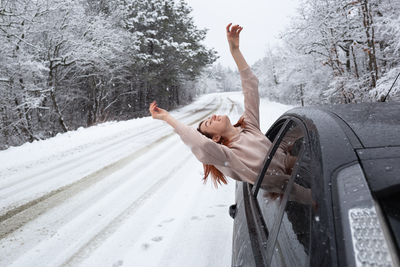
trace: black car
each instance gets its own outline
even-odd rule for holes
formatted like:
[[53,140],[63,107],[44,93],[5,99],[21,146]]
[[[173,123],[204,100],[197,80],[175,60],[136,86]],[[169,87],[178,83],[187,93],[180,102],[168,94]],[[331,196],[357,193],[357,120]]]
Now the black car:
[[[296,108],[287,112],[276,121],[266,134],[273,144],[265,159],[263,168],[255,185],[237,181],[236,188],[235,204],[230,207],[230,215],[234,218],[232,266],[371,266],[399,266],[400,238],[400,103],[364,103],[354,104]],[[273,162],[277,155],[285,155],[286,168],[285,173],[287,177],[280,193],[268,190],[268,180],[274,178]]]

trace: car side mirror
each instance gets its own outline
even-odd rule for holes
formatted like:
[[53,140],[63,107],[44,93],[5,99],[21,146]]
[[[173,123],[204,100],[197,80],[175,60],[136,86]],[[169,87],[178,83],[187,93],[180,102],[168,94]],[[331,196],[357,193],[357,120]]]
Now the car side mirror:
[[234,219],[236,215],[237,207],[237,206],[238,205],[234,204],[230,206],[229,209],[229,215]]

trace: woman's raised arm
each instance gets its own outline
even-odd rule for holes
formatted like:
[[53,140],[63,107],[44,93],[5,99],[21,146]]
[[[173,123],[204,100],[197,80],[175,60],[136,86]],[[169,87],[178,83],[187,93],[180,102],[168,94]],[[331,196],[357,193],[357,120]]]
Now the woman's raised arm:
[[239,35],[243,28],[238,25],[235,25],[231,27],[232,23],[229,23],[226,28],[227,37],[231,53],[235,61],[239,71],[241,78],[244,97],[244,104],[245,108],[244,117],[248,125],[252,125],[259,129],[259,103],[258,84],[258,80],[256,76],[251,71],[239,48]]
[[231,53],[238,68],[239,72],[249,67],[241,52],[239,48],[239,35],[243,28],[238,25],[235,25],[231,27],[232,23],[231,23],[227,25],[226,30],[227,37]]

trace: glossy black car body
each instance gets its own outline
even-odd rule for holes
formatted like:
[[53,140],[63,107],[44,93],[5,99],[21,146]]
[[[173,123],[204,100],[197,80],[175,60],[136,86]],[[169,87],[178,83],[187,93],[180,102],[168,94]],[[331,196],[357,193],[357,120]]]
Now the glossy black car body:
[[[296,108],[287,112],[276,121],[265,135],[274,143],[266,158],[264,168],[255,186],[237,181],[235,205],[231,206],[230,213],[234,220],[232,266],[371,266],[366,264],[383,264],[378,266],[398,266],[398,259],[400,244],[400,105],[393,103],[371,103],[367,104],[336,105],[323,107]],[[262,189],[263,180],[269,172],[269,163],[273,160],[275,152],[291,133],[296,131],[298,136],[290,144],[289,152],[296,156],[296,162],[288,172],[290,177],[279,197],[270,195]],[[295,192],[307,192],[302,194]]]

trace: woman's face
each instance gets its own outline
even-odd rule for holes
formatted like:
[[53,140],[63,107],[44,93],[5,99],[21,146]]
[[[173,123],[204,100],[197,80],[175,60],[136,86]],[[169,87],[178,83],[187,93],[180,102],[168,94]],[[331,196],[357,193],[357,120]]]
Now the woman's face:
[[200,126],[200,131],[204,133],[208,133],[208,134],[213,136],[216,135],[222,136],[228,127],[231,123],[228,116],[226,115],[212,115],[212,116],[202,122]]

